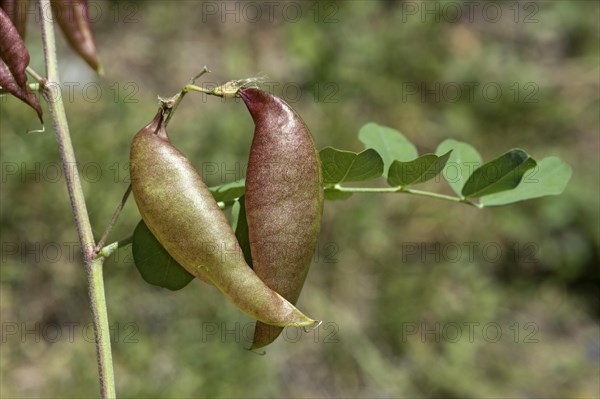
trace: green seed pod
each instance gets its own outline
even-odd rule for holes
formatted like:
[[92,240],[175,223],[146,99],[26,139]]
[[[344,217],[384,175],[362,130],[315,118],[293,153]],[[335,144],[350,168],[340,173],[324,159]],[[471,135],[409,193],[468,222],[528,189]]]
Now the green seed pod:
[[226,218],[198,173],[186,157],[169,142],[161,110],[154,120],[137,133],[132,143],[130,152],[132,189],[138,208],[145,223],[156,238],[172,257],[193,275],[211,282],[218,288],[240,309],[254,318],[268,324],[280,326],[307,326],[315,323],[277,293],[268,288],[246,263],[234,233]]
[[[239,91],[255,123],[255,130],[247,169],[245,202],[253,269],[266,284],[292,303],[297,302],[311,262],[319,232],[324,198],[320,158],[309,130],[296,112],[284,101],[262,90],[247,88]],[[257,322],[251,349],[263,347],[274,341],[283,329]]]

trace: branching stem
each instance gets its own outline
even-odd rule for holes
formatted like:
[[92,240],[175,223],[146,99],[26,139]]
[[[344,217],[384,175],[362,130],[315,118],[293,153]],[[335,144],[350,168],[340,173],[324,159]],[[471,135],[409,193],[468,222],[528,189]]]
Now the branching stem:
[[50,0],[40,0],[40,15],[42,27],[42,36],[47,80],[36,74],[43,87],[42,94],[47,101],[63,166],[68,191],[82,249],[88,280],[88,290],[94,326],[101,396],[105,398],[116,398],[111,350],[110,335],[102,271],[103,259],[94,257],[95,243],[78,170],[71,166],[77,164],[63,102],[59,87],[60,82],[56,52],[55,35],[52,19],[44,15],[44,10],[50,10]]

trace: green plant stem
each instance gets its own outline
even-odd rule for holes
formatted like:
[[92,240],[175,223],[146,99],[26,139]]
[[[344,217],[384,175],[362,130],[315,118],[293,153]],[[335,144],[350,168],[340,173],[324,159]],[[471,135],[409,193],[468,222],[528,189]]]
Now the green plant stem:
[[462,203],[479,208],[483,208],[480,204],[474,203],[463,198],[430,192],[399,187],[383,188],[346,187],[344,187],[337,184],[333,187],[340,192],[359,193],[400,193],[433,198],[454,202]]
[[50,0],[40,0],[40,16],[42,27],[42,35],[47,79],[44,83],[42,93],[48,104],[51,117],[66,179],[67,187],[81,245],[88,279],[88,289],[95,333],[100,387],[102,398],[116,398],[111,350],[110,335],[102,273],[103,258],[95,259],[94,254],[95,243],[79,175],[77,168],[69,167],[76,164],[76,159],[71,139],[63,101],[60,91],[54,27],[51,19],[44,15],[44,10],[50,10]]

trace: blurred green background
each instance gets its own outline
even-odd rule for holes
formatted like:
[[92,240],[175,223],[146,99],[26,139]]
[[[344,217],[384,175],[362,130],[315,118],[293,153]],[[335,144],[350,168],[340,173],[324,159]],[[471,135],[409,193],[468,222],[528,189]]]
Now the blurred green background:
[[[145,284],[132,262],[129,246],[105,264],[105,284],[112,332],[117,391],[121,397],[319,397],[578,398],[599,397],[600,348],[598,311],[600,123],[599,2],[583,1],[510,2],[506,3],[368,1],[336,2],[92,1],[91,15],[105,75],[99,79],[68,48],[62,34],[57,32],[63,93],[95,235],[99,237],[127,185],[129,144],[134,134],[154,116],[158,96],[173,95],[206,64],[214,71],[200,80],[212,86],[228,80],[266,74],[270,90],[291,102],[311,129],[319,148],[327,145],[359,152],[358,129],[370,120],[400,130],[425,154],[448,137],[472,143],[487,161],[513,147],[524,148],[537,159],[556,154],[573,166],[573,177],[564,195],[482,210],[456,204],[405,196],[356,194],[347,201],[326,203],[319,247],[298,307],[325,322],[318,331],[301,335],[292,328],[260,357],[246,350],[253,323],[213,288],[196,281],[181,291],[171,292]],[[17,100],[0,100],[1,210],[1,397],[97,397],[97,373],[84,271],[49,114],[45,133],[26,133],[40,128],[33,112]],[[243,177],[254,126],[244,104],[192,93],[184,100],[170,126],[171,138],[213,185]],[[140,216],[131,199],[111,236],[112,241],[130,236]],[[31,14],[27,39],[34,70],[43,71],[39,27]],[[425,183],[423,189],[451,192],[445,181]]]

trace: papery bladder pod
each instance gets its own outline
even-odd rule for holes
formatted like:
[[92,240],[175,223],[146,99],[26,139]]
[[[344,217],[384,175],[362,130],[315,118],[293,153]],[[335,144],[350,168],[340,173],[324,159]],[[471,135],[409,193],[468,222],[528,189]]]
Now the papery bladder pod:
[[137,206],[146,225],[161,244],[174,259],[193,275],[211,283],[224,293],[240,310],[265,323],[278,326],[308,326],[315,323],[263,282],[246,263],[234,233],[225,216],[199,174],[187,158],[170,143],[164,124],[162,112],[160,110],[153,121],[138,132],[132,143],[130,152],[132,189]]
[[[256,124],[247,169],[245,203],[253,268],[257,275],[271,288],[293,303],[297,302],[309,269],[319,234],[324,197],[320,158],[309,130],[298,114],[283,100],[264,91],[254,88],[242,88],[239,92]],[[251,349],[263,347],[274,341],[281,332],[281,328],[257,322]]]

